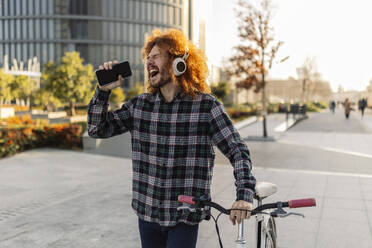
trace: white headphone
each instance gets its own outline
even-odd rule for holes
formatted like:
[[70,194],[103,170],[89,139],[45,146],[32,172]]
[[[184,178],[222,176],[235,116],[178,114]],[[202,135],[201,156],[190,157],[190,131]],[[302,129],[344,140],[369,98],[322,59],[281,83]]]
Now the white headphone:
[[173,71],[175,75],[175,76],[179,76],[183,74],[186,71],[187,67],[186,61],[189,55],[188,52],[188,47],[186,47],[185,53],[182,57],[178,57],[174,59],[173,64]]

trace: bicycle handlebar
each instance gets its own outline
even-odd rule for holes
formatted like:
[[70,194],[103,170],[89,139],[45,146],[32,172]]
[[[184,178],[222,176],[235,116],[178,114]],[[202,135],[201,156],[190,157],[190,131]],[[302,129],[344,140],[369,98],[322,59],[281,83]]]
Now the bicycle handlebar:
[[[254,215],[261,212],[262,210],[279,208],[280,207],[298,208],[305,207],[311,207],[316,206],[316,200],[313,198],[308,198],[306,199],[300,199],[292,200],[285,202],[280,202],[264,204],[260,206],[259,206],[251,211],[251,215]],[[184,203],[185,203],[199,207],[209,206],[214,208],[223,213],[229,215],[232,209],[226,209],[221,206],[218,204],[209,200],[204,200],[200,198],[182,195],[178,195],[178,201]]]

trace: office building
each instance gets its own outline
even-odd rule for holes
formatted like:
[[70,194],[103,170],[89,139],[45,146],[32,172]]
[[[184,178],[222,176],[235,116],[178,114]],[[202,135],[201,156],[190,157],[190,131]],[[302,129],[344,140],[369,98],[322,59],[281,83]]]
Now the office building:
[[66,51],[78,51],[87,63],[91,63],[95,67],[108,60],[128,60],[131,64],[133,75],[127,84],[144,81],[144,69],[141,58],[141,49],[143,45],[145,34],[156,28],[174,28],[181,29],[191,36],[191,23],[188,19],[192,17],[191,8],[192,0],[0,0],[0,67],[4,64],[4,54],[8,55],[10,62],[14,59],[25,62],[36,56],[42,65],[50,60],[58,62]]

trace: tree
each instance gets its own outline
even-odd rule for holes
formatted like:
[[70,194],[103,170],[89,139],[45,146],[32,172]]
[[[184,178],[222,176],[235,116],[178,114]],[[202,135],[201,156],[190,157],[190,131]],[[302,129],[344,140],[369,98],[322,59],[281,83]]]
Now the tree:
[[92,87],[92,82],[95,78],[93,68],[91,64],[83,65],[83,60],[78,52],[66,52],[63,57],[60,65],[55,65],[52,61],[46,64],[43,69],[43,75],[42,77],[46,84],[46,89],[52,91],[54,96],[61,101],[69,104],[71,115],[75,115],[75,104],[78,102],[87,103],[91,97]]
[[321,81],[321,75],[318,71],[315,57],[307,57],[304,62],[302,66],[303,67],[297,68],[297,73],[299,77],[302,81],[302,103],[304,103],[308,102],[312,95],[318,81]]
[[229,93],[229,87],[228,83],[224,82],[220,82],[216,85],[212,85],[211,88],[212,94],[216,96],[220,101],[223,101],[224,97]]
[[271,23],[272,19],[272,8],[270,0],[261,0],[257,6],[252,4],[252,1],[248,0],[239,0],[238,2],[239,8],[235,11],[237,12],[239,37],[241,41],[241,44],[235,47],[236,54],[230,58],[231,65],[230,74],[237,79],[236,87],[238,88],[249,89],[255,86],[255,92],[257,93],[261,92],[262,94],[263,137],[267,137],[266,121],[267,107],[265,88],[266,84],[265,77],[272,66],[275,57],[278,50],[282,44],[282,42],[274,40],[273,28]]
[[44,86],[41,86],[35,93],[35,97],[34,102],[36,105],[40,105],[43,106],[43,109],[49,111],[55,111],[57,107],[62,106],[62,104],[54,95],[51,91],[46,89],[44,84]]
[[110,103],[115,104],[113,105],[118,105],[119,103],[124,102],[125,98],[125,96],[122,88],[120,87],[118,87],[114,89],[111,92],[110,99]]
[[138,82],[137,83],[126,91],[126,99],[127,101],[136,96],[144,92],[144,88],[142,83]]
[[17,98],[24,101],[26,103],[28,99],[31,108],[31,103],[30,99],[33,88],[32,82],[27,76],[23,75],[18,75],[20,76],[16,76],[15,79],[11,85],[11,89],[13,98]]
[[0,69],[0,105],[1,107],[5,99],[5,101],[9,101],[12,99],[11,88],[10,86],[14,79],[13,75],[7,74],[2,70],[4,69]]

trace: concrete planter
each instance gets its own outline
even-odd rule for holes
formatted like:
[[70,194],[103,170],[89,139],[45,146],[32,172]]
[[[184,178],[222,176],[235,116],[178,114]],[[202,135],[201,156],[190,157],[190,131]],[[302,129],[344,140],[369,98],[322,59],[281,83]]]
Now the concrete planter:
[[4,118],[13,117],[15,114],[14,108],[12,107],[0,107],[0,119]]

